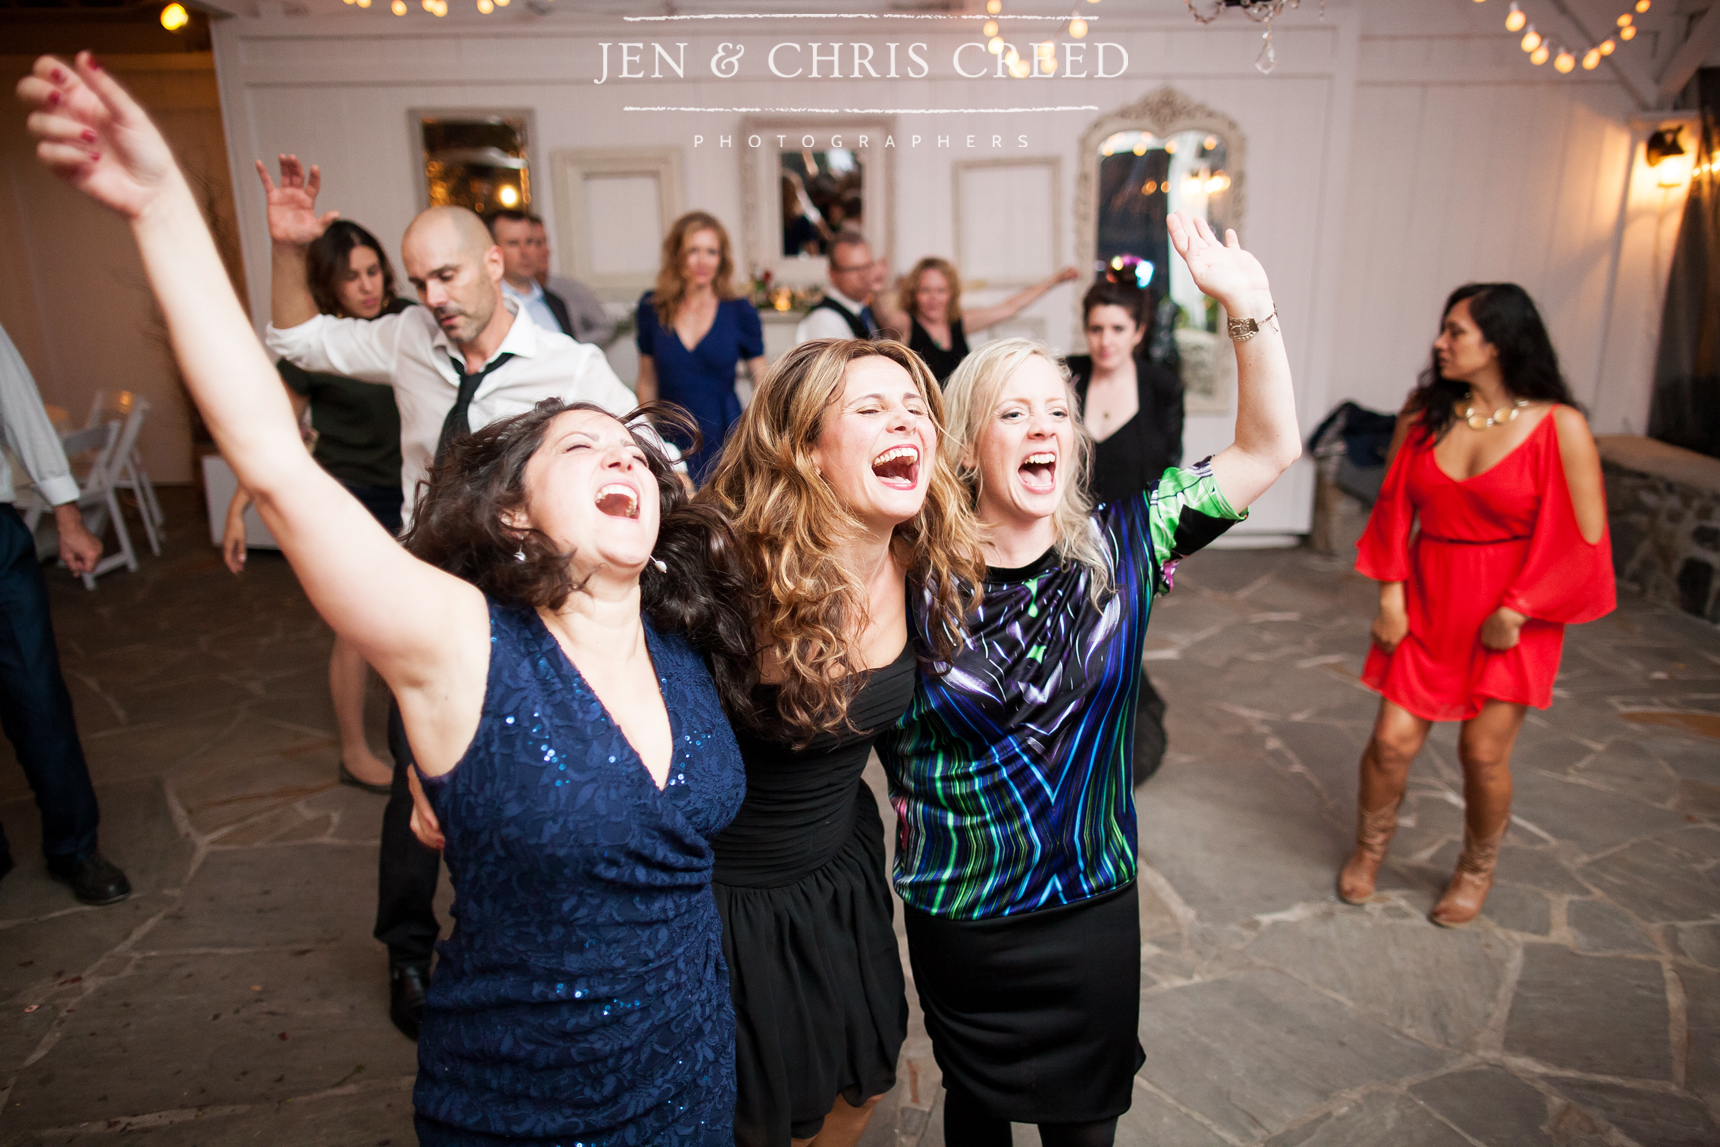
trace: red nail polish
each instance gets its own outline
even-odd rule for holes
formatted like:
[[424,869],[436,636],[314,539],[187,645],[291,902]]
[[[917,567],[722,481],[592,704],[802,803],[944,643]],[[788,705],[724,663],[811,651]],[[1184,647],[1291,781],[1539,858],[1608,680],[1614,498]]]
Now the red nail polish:
[[81,133],[81,137],[85,143],[95,143],[98,138],[97,133],[91,129],[84,129]]
[[49,92],[46,101],[50,107],[58,106],[62,99],[62,95],[58,90]]
[[65,74],[62,69],[55,67],[50,74],[51,81],[57,84],[65,81]]
[[87,65],[90,70],[95,71],[101,71],[101,66],[97,58],[91,53],[87,58]]
[[98,162],[101,158],[101,152],[92,152],[88,154],[91,162]]

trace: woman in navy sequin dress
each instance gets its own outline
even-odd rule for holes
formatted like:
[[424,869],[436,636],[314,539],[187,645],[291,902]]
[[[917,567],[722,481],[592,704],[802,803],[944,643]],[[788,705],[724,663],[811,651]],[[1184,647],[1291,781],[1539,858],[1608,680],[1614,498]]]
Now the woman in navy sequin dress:
[[[720,568],[727,531],[711,512],[691,505],[656,444],[600,409],[549,403],[456,441],[420,503],[409,553],[302,447],[291,408],[234,292],[192,192],[155,125],[115,80],[82,54],[73,66],[44,56],[19,88],[38,136],[92,139],[70,162],[51,141],[41,151],[50,168],[130,222],[191,396],[323,618],[389,682],[442,820],[457,892],[456,919],[419,1044],[418,1131],[421,1144],[728,1144],[732,1139],[734,1026],[707,840],[734,816],[745,784],[737,748],[696,645],[725,654],[749,645],[745,619],[726,605],[739,588]],[[321,233],[310,194],[283,186],[270,218],[299,242]]]

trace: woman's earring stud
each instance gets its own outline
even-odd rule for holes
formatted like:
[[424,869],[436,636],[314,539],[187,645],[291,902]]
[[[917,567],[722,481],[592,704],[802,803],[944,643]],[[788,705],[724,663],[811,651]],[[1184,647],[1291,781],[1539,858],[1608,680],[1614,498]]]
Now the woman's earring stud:
[[668,567],[666,563],[653,555],[651,559],[652,565],[656,568],[659,573],[667,573]]
[[526,561],[526,556],[523,551],[523,546],[521,549],[517,550],[514,556],[515,561],[522,563]]

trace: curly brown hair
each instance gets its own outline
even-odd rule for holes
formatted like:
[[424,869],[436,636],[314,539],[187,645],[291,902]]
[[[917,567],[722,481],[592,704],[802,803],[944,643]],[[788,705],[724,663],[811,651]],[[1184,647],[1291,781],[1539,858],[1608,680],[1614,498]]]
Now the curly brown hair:
[[716,234],[720,253],[719,267],[712,285],[718,300],[724,300],[736,297],[732,279],[734,268],[731,244],[727,231],[716,217],[704,211],[693,211],[684,214],[674,221],[662,240],[660,268],[653,293],[653,304],[661,324],[666,328],[673,327],[676,312],[687,292],[687,281],[682,264],[687,237],[699,231],[709,230]]
[[[828,412],[841,400],[848,364],[868,356],[881,356],[903,367],[912,378],[940,437],[945,433],[941,390],[921,360],[902,343],[829,338],[800,344],[774,363],[734,428],[709,483],[694,500],[717,508],[729,522],[748,581],[746,600],[758,649],[772,651],[783,675],[774,713],[759,712],[753,692],[760,680],[759,660],[716,662],[717,680],[732,721],[802,744],[820,732],[850,729],[848,708],[870,674],[857,655],[855,638],[869,623],[862,581],[836,557],[862,527],[820,474],[812,456]],[[923,666],[934,673],[945,671],[965,636],[965,615],[977,603],[985,566],[967,493],[940,451],[933,450],[926,502],[916,517],[896,527],[893,547],[915,593],[925,597],[929,638],[915,650]]]
[[[595,404],[546,399],[526,413],[493,422],[479,431],[456,438],[421,486],[413,525],[402,541],[420,559],[473,584],[490,597],[512,606],[556,610],[583,588],[568,559],[541,530],[519,531],[503,523],[509,512],[527,508],[526,468],[556,417],[570,411],[591,411],[613,418],[613,413]],[[752,626],[740,606],[746,587],[728,524],[710,507],[693,503],[655,434],[641,431],[646,418],[697,439],[696,424],[676,406],[650,402],[619,419],[643,452],[658,488],[661,507],[659,531],[653,555],[666,569],[647,563],[640,577],[642,609],[662,631],[679,633],[711,656],[732,660],[752,657]]]
[[322,235],[310,243],[305,252],[308,287],[320,314],[343,316],[347,314],[339,299],[337,286],[348,270],[351,251],[360,246],[368,247],[376,254],[383,278],[383,302],[385,307],[396,298],[396,283],[391,263],[380,242],[365,228],[348,220],[336,220],[327,227]]

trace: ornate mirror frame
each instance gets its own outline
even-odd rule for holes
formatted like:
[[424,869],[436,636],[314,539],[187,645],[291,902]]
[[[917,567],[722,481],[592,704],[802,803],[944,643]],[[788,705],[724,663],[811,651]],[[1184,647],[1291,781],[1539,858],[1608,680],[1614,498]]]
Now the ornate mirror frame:
[[[1119,131],[1147,131],[1163,139],[1184,131],[1201,131],[1220,135],[1227,149],[1225,169],[1232,181],[1228,190],[1230,225],[1243,237],[1246,214],[1246,138],[1235,120],[1167,85],[1151,91],[1136,102],[1096,119],[1081,136],[1077,173],[1076,200],[1076,266],[1089,276],[1096,261],[1100,148],[1105,139]],[[1229,409],[1229,380],[1220,378],[1217,390],[1204,394],[1192,389],[1185,400],[1188,413],[1218,413]],[[1075,300],[1075,331],[1082,329],[1079,296]],[[1228,356],[1219,356],[1218,370],[1227,371]]]

